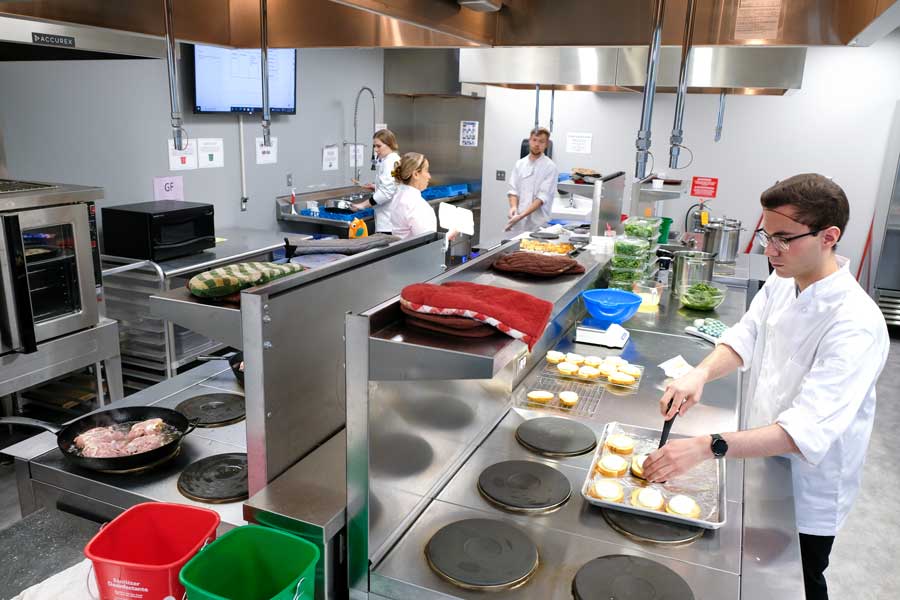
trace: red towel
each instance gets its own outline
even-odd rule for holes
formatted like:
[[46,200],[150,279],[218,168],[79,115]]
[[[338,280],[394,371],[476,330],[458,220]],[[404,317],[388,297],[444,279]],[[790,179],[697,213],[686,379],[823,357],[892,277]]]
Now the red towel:
[[401,302],[403,306],[416,312],[467,317],[486,323],[514,338],[523,340],[531,350],[542,335],[554,306],[550,303],[519,291],[465,282],[449,282],[441,285],[425,284],[412,284],[401,291]]

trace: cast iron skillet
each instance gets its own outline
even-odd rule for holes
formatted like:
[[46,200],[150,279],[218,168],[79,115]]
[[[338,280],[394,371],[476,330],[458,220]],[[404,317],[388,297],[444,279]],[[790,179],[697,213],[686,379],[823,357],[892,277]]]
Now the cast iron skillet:
[[230,368],[241,386],[242,388],[244,385],[244,371],[239,367],[243,361],[243,352],[236,352],[229,356],[200,356],[196,357],[197,361],[206,362],[217,360],[228,361]]
[[[95,471],[115,473],[127,473],[144,471],[170,460],[177,454],[184,436],[193,431],[195,425],[179,412],[171,409],[149,406],[134,406],[95,412],[69,422],[61,427],[57,425],[34,419],[19,417],[8,417],[0,418],[0,424],[16,424],[42,428],[56,434],[58,447],[67,461],[79,467]],[[179,434],[173,440],[158,448],[142,453],[120,457],[96,458],[80,456],[72,451],[75,438],[82,433],[93,428],[131,422],[142,421],[154,418],[161,418],[166,424],[175,428]]]

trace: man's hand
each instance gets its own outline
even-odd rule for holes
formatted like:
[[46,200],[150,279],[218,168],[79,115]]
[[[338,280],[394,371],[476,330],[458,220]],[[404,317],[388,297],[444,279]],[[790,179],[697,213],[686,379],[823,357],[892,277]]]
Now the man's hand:
[[504,231],[508,231],[523,218],[523,215],[512,215],[505,227]]
[[664,482],[676,477],[688,471],[703,461],[713,457],[710,436],[701,436],[692,438],[673,440],[668,442],[660,449],[650,454],[643,464],[644,475],[647,480],[653,482]]
[[374,184],[368,183],[369,184],[364,184],[362,187],[368,190],[373,191],[377,188],[376,187]]
[[513,206],[509,207],[508,216],[509,219],[513,219],[517,214],[517,208]]
[[[677,414],[683,417],[689,409],[700,401],[707,376],[705,369],[695,368],[683,376],[670,382],[659,402],[661,414],[668,420],[672,418]],[[671,408],[668,407],[670,399],[672,403]]]

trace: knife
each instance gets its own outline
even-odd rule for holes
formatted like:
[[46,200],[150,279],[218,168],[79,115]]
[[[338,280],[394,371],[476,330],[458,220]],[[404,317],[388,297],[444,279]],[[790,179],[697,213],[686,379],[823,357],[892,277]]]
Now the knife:
[[[658,448],[662,448],[666,443],[670,433],[672,426],[677,415],[677,413],[670,419],[665,421],[664,424]],[[669,402],[666,413],[671,409],[674,398],[673,397]]]

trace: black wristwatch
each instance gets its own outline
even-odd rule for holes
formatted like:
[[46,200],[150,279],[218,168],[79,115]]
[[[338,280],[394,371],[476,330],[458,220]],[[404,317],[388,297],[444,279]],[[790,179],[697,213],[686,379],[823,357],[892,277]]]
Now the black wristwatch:
[[712,452],[716,458],[723,458],[726,454],[728,450],[728,445],[725,439],[719,434],[712,434],[711,437],[712,438],[710,446]]

